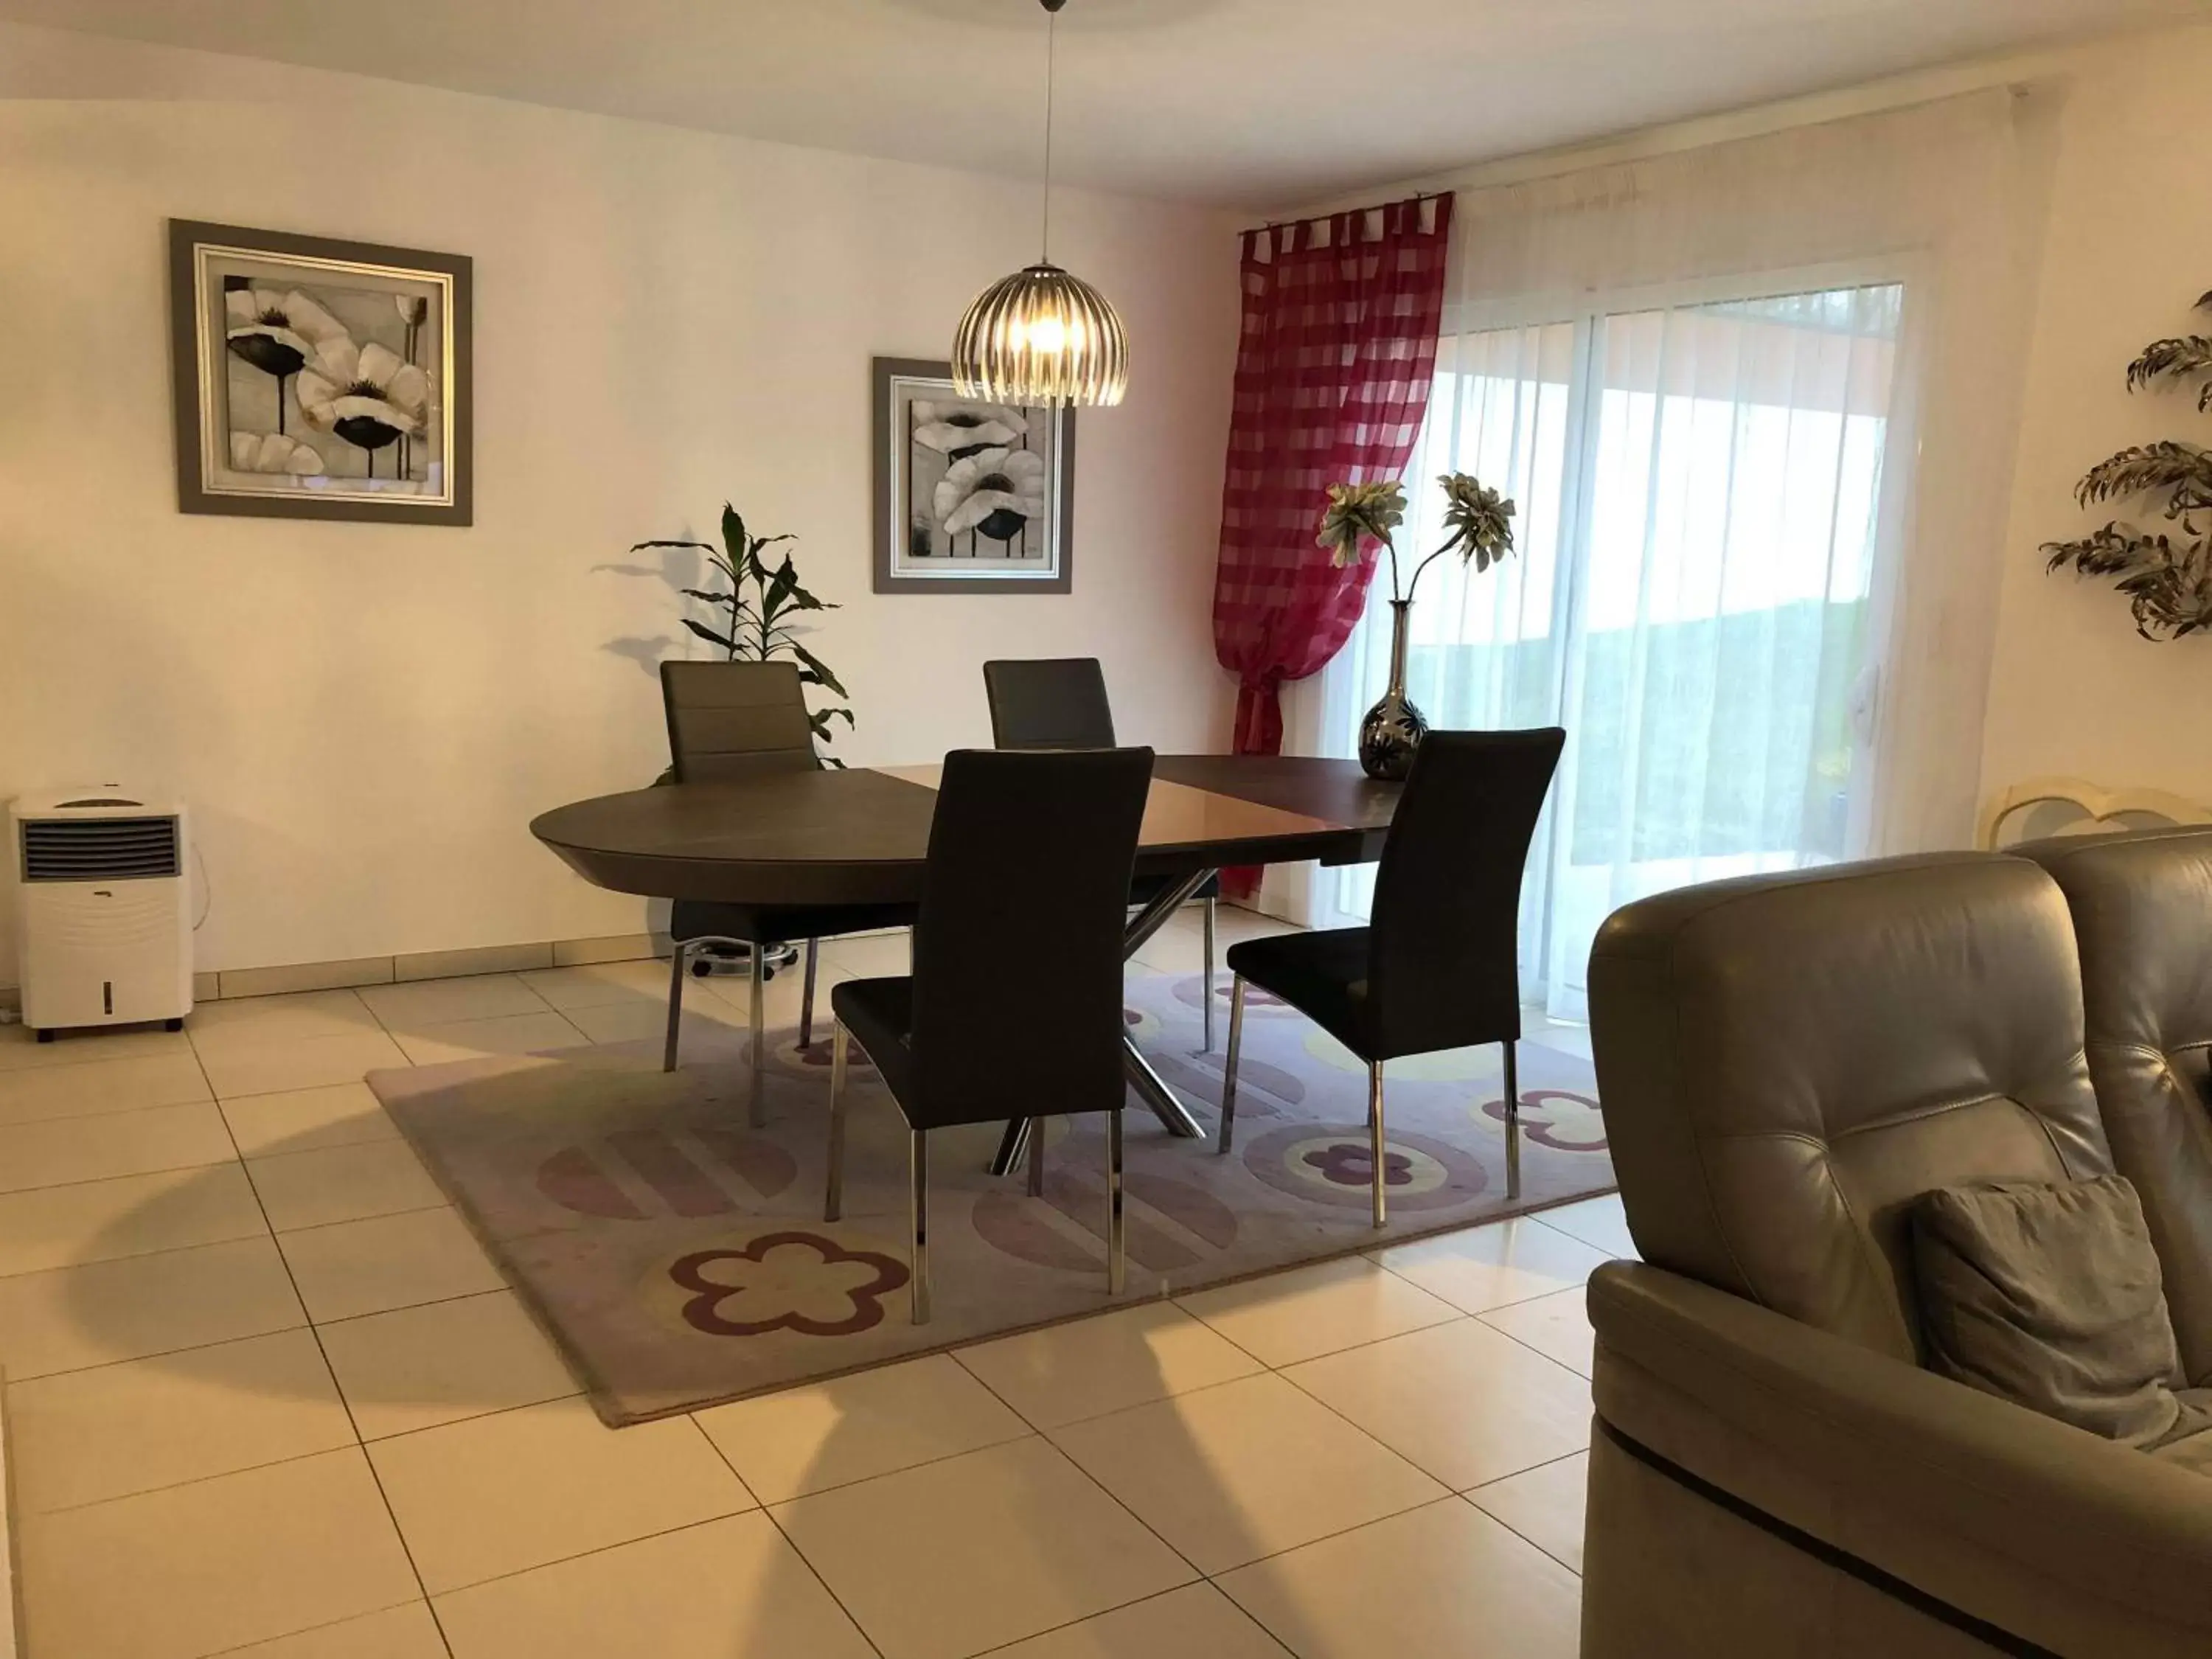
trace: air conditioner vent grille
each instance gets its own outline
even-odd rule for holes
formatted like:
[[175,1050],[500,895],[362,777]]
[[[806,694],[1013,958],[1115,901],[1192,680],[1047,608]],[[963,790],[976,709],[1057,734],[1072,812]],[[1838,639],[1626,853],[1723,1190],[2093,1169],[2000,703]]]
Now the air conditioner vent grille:
[[173,878],[180,874],[179,823],[173,816],[72,821],[34,820],[21,823],[21,870],[26,882],[58,881],[80,882]]

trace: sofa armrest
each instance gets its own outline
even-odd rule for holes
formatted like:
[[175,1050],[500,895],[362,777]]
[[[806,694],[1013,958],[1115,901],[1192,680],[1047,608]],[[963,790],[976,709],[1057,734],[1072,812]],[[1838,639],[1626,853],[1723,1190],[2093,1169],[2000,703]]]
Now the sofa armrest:
[[1591,1278],[1588,1304],[1600,1348],[1593,1390],[1599,1417],[1633,1441],[1779,1520],[1964,1611],[2033,1639],[2049,1639],[2098,1608],[2118,1608],[2172,1632],[2212,1632],[2212,1482],[1702,1284],[1641,1263],[1613,1262]]

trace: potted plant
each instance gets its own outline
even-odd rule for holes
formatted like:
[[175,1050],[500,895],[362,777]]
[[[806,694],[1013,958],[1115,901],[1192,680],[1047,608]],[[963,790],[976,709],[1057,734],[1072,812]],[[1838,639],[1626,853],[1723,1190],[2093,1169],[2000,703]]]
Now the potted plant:
[[[688,617],[682,620],[689,631],[721,649],[728,660],[763,661],[787,656],[799,663],[801,684],[819,687],[840,698],[849,695],[830,668],[801,642],[792,622],[801,613],[841,608],[818,599],[799,585],[793,557],[787,551],[774,568],[763,556],[768,548],[795,540],[791,535],[754,537],[733,507],[726,503],[720,520],[721,547],[694,540],[648,540],[634,544],[631,552],[675,548],[701,551],[727,587],[726,591],[686,587],[682,593],[712,607],[711,623]],[[817,744],[826,746],[833,741],[832,721],[841,718],[850,730],[855,722],[850,707],[839,704],[809,711]],[[842,769],[843,761],[824,755],[823,764]]]
[[1340,568],[1355,563],[1367,543],[1379,543],[1389,554],[1391,579],[1392,644],[1388,688],[1362,721],[1358,755],[1366,774],[1379,780],[1401,781],[1407,775],[1428,722],[1405,694],[1409,615],[1421,575],[1436,559],[1455,551],[1480,574],[1513,552],[1515,503],[1466,473],[1451,473],[1438,479],[1448,501],[1443,520],[1449,536],[1443,545],[1424,559],[1401,589],[1394,532],[1403,524],[1407,502],[1402,482],[1330,485],[1317,540]]

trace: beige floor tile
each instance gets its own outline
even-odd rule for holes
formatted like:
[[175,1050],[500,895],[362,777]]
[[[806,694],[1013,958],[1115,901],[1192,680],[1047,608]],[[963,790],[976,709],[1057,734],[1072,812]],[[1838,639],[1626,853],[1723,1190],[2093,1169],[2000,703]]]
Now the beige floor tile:
[[1543,1044],[1586,1060],[1593,1060],[1592,1042],[1588,1026],[1554,1027],[1544,1032],[1540,1039]]
[[566,1398],[371,1443],[369,1453],[425,1587],[434,1595],[757,1506],[695,1423],[684,1416],[611,1431],[580,1399]]
[[[665,1040],[666,1024],[665,1003],[637,1003],[598,1005],[566,1010],[562,1017],[593,1043],[647,1042],[658,1043]],[[693,1053],[702,1043],[713,1044],[727,1052],[748,1040],[747,1018],[714,998],[703,994],[688,998],[682,1018],[680,1052]]]
[[272,1226],[280,1231],[441,1206],[447,1201],[434,1179],[404,1139],[290,1152],[250,1160],[246,1166]]
[[225,1100],[220,1103],[241,1155],[247,1158],[401,1139],[399,1131],[366,1085],[357,1081]]
[[378,1021],[352,989],[336,989],[222,1000],[198,1010],[187,1026],[196,1048],[202,1053],[375,1031]]
[[1213,1585],[1200,1582],[994,1651],[990,1659],[1283,1659],[1284,1649]]
[[646,1539],[439,1597],[437,1606],[455,1659],[872,1659],[875,1652],[766,1516],[755,1511]]
[[219,1109],[211,1102],[0,1126],[0,1193],[225,1163],[235,1159],[235,1150]]
[[433,1065],[488,1055],[527,1054],[581,1046],[589,1040],[577,1026],[558,1013],[549,1011],[422,1026],[396,1032],[394,1039],[413,1065]]
[[1208,1575],[1436,1499],[1447,1489],[1279,1376],[1266,1374],[1056,1430],[1051,1438],[1148,1526]]
[[[848,978],[896,977],[912,972],[910,933],[901,931],[890,933],[842,938],[824,941],[821,947],[823,963]],[[779,983],[787,971],[796,981],[804,965],[802,962],[779,974]],[[715,981],[731,985],[742,996],[742,981]]]
[[1617,1193],[1559,1206],[1538,1212],[1534,1218],[1616,1259],[1640,1260],[1627,1224],[1622,1200]]
[[1466,1494],[1475,1504],[1577,1573],[1582,1570],[1588,1455],[1584,1452],[1513,1475]]
[[642,959],[542,969],[520,975],[520,980],[549,1005],[564,1013],[574,1009],[639,1004],[665,1006],[670,974],[669,963],[658,959]]
[[1588,1319],[1585,1291],[1579,1287],[1486,1312],[1479,1317],[1486,1323],[1586,1378],[1594,1375],[1594,1333]]
[[420,1601],[225,1653],[220,1659],[447,1659],[448,1651],[427,1602]]
[[187,1034],[147,1028],[108,1032],[86,1031],[64,1032],[51,1042],[40,1043],[23,1024],[0,1025],[0,1073],[22,1069],[192,1052]]
[[363,1440],[374,1440],[577,1394],[581,1388],[514,1293],[504,1290],[324,1324],[318,1334]]
[[357,1084],[369,1071],[409,1065],[406,1056],[388,1036],[379,1030],[358,1030],[337,1034],[223,1047],[201,1054],[202,1062],[218,1097],[227,1100],[236,1097],[293,1091],[340,1084]]
[[1051,1445],[1031,1437],[797,1500],[775,1510],[778,1522],[886,1659],[957,1659],[1059,1627],[1192,1580],[1192,1570]]
[[1180,1305],[1261,1362],[1277,1367],[1453,1319],[1458,1310],[1360,1256],[1352,1256],[1178,1297]]
[[312,1316],[318,1324],[505,1288],[505,1279],[456,1211],[448,1208],[411,1212],[286,1233],[278,1241]]
[[1219,1586],[1302,1659],[1405,1659],[1405,1656],[1451,1656],[1453,1659],[1573,1659],[1579,1647],[1579,1584],[1574,1575],[1463,1499],[1453,1498],[1246,1567],[1223,1578]]
[[1435,1294],[1465,1312],[1478,1313],[1579,1286],[1607,1257],[1596,1249],[1528,1218],[1518,1218],[1377,1251],[1374,1257],[1392,1273]]
[[169,1051],[130,1058],[0,1072],[0,1125],[201,1102],[212,1098],[197,1057],[191,1053]]
[[411,1601],[421,1594],[362,1453],[350,1449],[57,1513],[26,1517],[21,1531],[26,1613],[31,1652],[64,1659],[190,1659]]
[[380,1022],[393,1031],[412,1030],[429,1025],[548,1012],[550,1005],[520,977],[513,974],[495,974],[447,979],[430,979],[365,988],[357,994]]
[[29,1513],[93,1503],[331,1450],[354,1443],[354,1431],[311,1331],[295,1330],[13,1384],[6,1391],[17,1502]]
[[241,1166],[230,1163],[35,1189],[0,1195],[0,1276],[34,1272],[262,1236],[268,1231],[258,1203]]
[[762,1503],[772,1504],[1024,1437],[1030,1431],[1024,1421],[948,1356],[937,1355],[698,1412],[695,1419]]
[[307,1322],[274,1241],[264,1237],[0,1279],[0,1363],[10,1379],[19,1380],[295,1328]]
[[1292,1366],[1283,1376],[1454,1490],[1463,1490],[1587,1448],[1591,1410],[1587,1381],[1473,1319],[1464,1319]]
[[1259,1361],[1171,1302],[1155,1302],[959,1350],[955,1358],[1035,1426],[1050,1428],[1236,1379],[1262,1369]]

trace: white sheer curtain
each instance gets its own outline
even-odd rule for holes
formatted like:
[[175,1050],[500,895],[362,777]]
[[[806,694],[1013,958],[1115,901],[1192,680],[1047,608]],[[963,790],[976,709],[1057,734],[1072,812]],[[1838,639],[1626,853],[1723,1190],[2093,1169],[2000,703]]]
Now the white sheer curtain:
[[[1410,693],[1435,724],[1458,727],[1564,724],[1571,744],[1531,863],[1524,906],[1523,984],[1555,1015],[1580,1018],[1589,939],[1619,903],[1680,883],[1905,848],[1964,843],[1971,831],[1995,591],[2044,166],[2038,100],[2005,91],[1461,198],[1451,308],[1428,426],[1410,480],[1416,514],[1403,545],[1435,545],[1438,472],[1471,471],[1520,502],[1518,555],[1486,577],[1435,565],[1416,605]],[[1324,751],[1343,753],[1383,673],[1389,622],[1380,592],[1321,699]],[[1323,874],[1322,920],[1364,913],[1368,876]]]

